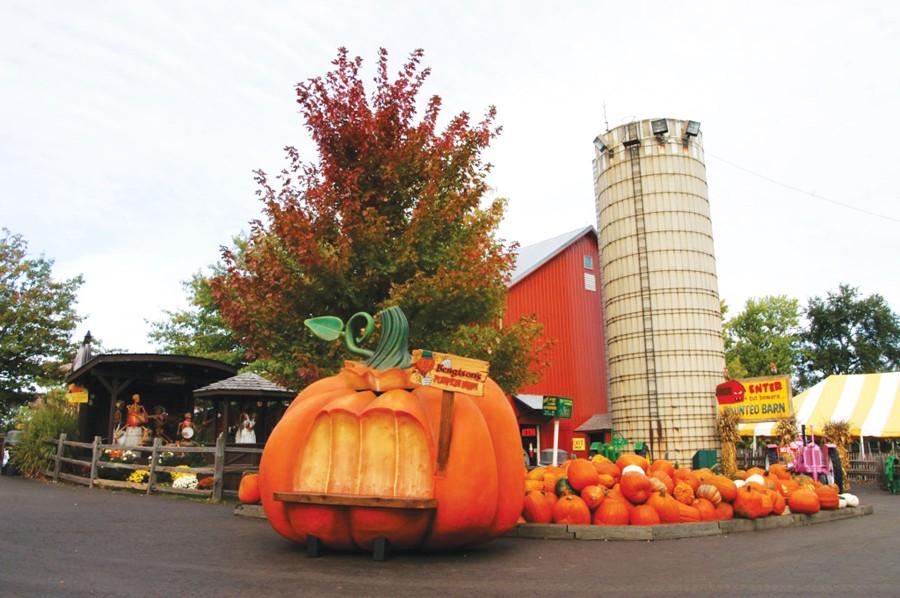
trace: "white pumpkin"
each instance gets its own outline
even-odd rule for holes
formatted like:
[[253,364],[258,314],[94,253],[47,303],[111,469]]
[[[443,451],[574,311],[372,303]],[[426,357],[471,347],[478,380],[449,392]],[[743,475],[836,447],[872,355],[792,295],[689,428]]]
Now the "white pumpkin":
[[743,487],[746,483],[744,480],[735,480],[734,483],[737,488],[739,488]]
[[640,466],[634,464],[625,466],[621,473],[623,474],[630,472],[640,473],[642,475],[646,475],[644,471]]
[[838,507],[839,509],[843,509],[847,507],[847,501],[843,498],[839,498],[839,503]]
[[766,480],[762,475],[758,474],[754,474],[746,478],[746,483],[755,482],[765,487],[767,487]]
[[839,494],[840,499],[845,500],[848,507],[854,507],[854,508],[859,506],[859,500],[857,496],[849,493]]

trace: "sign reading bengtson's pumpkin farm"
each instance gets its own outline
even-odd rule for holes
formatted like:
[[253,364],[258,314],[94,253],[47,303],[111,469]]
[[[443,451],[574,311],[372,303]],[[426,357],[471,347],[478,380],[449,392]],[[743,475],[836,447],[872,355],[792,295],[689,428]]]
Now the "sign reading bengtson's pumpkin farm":
[[410,379],[414,384],[436,388],[442,390],[462,393],[475,396],[484,396],[484,383],[488,380],[489,362],[443,353],[439,353],[426,350],[413,350],[412,355],[412,361],[413,369],[410,375]]
[[777,376],[775,377],[761,377],[736,380],[728,380],[716,386],[716,394],[719,411],[735,411],[741,421],[749,422],[770,421],[789,416],[792,412],[791,401],[791,389],[789,376]]
[[560,419],[568,419],[572,417],[573,400],[569,398],[553,396],[544,396],[542,407],[543,415],[553,417]]

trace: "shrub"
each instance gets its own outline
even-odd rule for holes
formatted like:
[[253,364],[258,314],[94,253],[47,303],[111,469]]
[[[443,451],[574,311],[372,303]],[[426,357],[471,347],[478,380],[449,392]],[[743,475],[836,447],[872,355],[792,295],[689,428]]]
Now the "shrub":
[[54,389],[19,411],[16,424],[22,426],[23,432],[21,442],[11,447],[11,457],[24,476],[37,477],[50,468],[55,454],[55,447],[45,441],[58,438],[61,433],[66,433],[69,440],[76,440],[78,427],[77,412],[64,401],[64,389]]

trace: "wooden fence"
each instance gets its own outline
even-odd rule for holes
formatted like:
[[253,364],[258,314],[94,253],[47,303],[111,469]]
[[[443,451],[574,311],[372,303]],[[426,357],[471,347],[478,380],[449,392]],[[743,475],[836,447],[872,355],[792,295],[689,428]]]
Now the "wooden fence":
[[[851,481],[866,484],[885,485],[885,462],[889,454],[881,453],[866,453],[864,457],[859,453],[849,453],[850,463],[849,471],[845,472],[845,476]],[[737,450],[737,464],[740,469],[748,469],[752,467],[765,467],[766,452],[762,450],[753,451],[749,449]],[[900,475],[900,468],[895,467]]]
[[[97,435],[91,443],[69,441],[64,433],[56,440],[47,440],[57,447],[52,462],[52,469],[44,473],[56,482],[61,480],[93,487],[123,488],[151,493],[168,493],[208,498],[215,502],[221,501],[224,495],[234,495],[237,491],[225,489],[226,474],[240,475],[246,472],[258,470],[258,461],[263,449],[247,447],[226,447],[224,435],[219,435],[215,446],[185,446],[163,445],[158,437],[151,446],[126,446],[101,443],[102,438]],[[211,488],[178,488],[158,483],[159,473],[190,474],[212,476],[213,480]],[[180,455],[195,454],[211,455],[213,463],[196,467],[159,465],[160,457],[164,452]],[[99,472],[104,469],[145,470],[149,472],[145,482],[122,481],[102,478]],[[101,460],[104,451],[131,451],[141,454],[150,453],[149,462],[125,463]],[[69,471],[63,471],[65,465]]]

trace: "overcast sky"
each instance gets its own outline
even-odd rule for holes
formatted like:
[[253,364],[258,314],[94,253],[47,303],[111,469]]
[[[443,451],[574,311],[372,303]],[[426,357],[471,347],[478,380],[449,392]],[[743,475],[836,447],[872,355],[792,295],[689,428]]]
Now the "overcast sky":
[[284,163],[281,148],[290,143],[314,160],[294,99],[294,84],[325,72],[342,44],[372,67],[380,45],[390,50],[396,69],[411,49],[422,47],[433,72],[424,92],[444,97],[445,118],[464,109],[478,115],[495,104],[503,131],[487,156],[495,166],[489,182],[510,204],[500,236],[525,245],[596,222],[591,166],[593,138],[605,129],[637,118],[668,117],[700,120],[703,129],[720,292],[735,314],[749,297],[786,293],[802,300],[834,290],[842,281],[883,296],[900,312],[900,199],[896,124],[900,117],[900,2],[752,2],[380,2],[55,2],[0,0],[0,225],[25,236],[33,253],[54,259],[57,276],[85,275],[78,308],[87,317],[78,334],[90,329],[107,347],[150,352],[146,322],[185,304],[181,282],[219,258],[219,248],[261,214],[251,173],[256,167],[275,173]]

